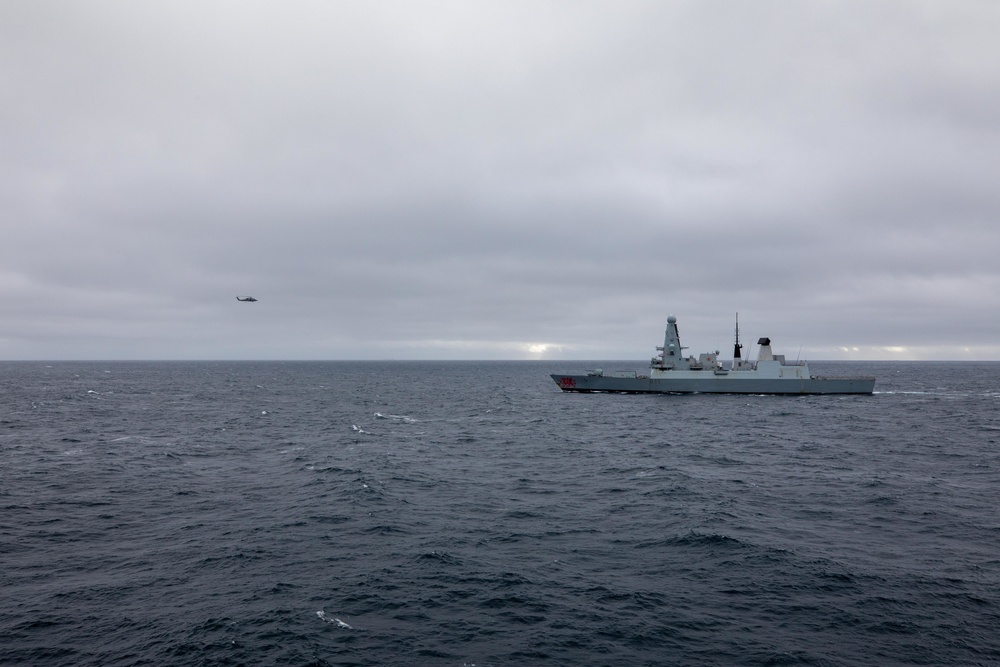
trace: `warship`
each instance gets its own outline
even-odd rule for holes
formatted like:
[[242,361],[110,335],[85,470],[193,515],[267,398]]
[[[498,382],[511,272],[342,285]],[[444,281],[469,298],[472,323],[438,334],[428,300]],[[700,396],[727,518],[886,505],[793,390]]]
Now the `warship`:
[[826,377],[811,375],[807,361],[791,362],[772,352],[770,339],[764,336],[758,340],[759,349],[756,361],[744,360],[739,335],[739,323],[737,314],[736,337],[732,364],[725,364],[719,360],[719,351],[684,357],[675,316],[669,315],[663,346],[655,348],[660,352],[652,359],[648,374],[632,371],[606,372],[602,369],[589,370],[583,375],[551,374],[552,378],[563,392],[661,393],[798,394],[872,394],[876,378],[871,376],[851,377]]

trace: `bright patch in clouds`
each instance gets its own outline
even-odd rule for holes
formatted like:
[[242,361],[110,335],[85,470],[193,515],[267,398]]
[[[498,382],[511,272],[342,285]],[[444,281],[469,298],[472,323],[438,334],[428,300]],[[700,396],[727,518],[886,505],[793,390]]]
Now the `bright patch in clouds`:
[[546,359],[550,355],[558,355],[564,351],[564,346],[550,343],[528,343],[525,348],[529,359]]

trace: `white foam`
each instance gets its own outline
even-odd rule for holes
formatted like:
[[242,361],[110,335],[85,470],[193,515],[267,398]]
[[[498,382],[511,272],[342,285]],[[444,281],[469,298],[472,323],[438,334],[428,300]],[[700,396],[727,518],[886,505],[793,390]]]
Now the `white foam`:
[[408,416],[403,415],[385,414],[379,412],[375,412],[373,417],[380,419],[390,419],[404,422],[405,423],[417,423],[417,420]]
[[316,612],[318,617],[326,622],[331,623],[335,623],[339,627],[347,629],[354,629],[350,625],[335,617],[331,619],[327,617],[324,611],[321,610]]

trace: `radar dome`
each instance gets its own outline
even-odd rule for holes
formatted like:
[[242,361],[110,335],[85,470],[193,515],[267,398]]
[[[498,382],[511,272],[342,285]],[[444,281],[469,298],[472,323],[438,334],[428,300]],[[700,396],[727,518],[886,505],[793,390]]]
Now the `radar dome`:
[[672,324],[676,323],[677,319],[675,315],[669,315],[668,318],[668,324]]

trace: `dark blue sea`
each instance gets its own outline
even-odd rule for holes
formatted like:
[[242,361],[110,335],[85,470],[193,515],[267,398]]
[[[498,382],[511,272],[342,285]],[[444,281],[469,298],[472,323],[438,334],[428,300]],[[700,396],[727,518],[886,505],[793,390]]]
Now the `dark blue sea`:
[[578,372],[595,364],[570,362],[3,362],[0,376],[0,665],[216,665],[497,666],[530,665],[1000,665],[1000,363],[886,362],[812,364],[814,373],[878,375],[874,396],[809,397],[565,394],[547,377],[550,372]]

